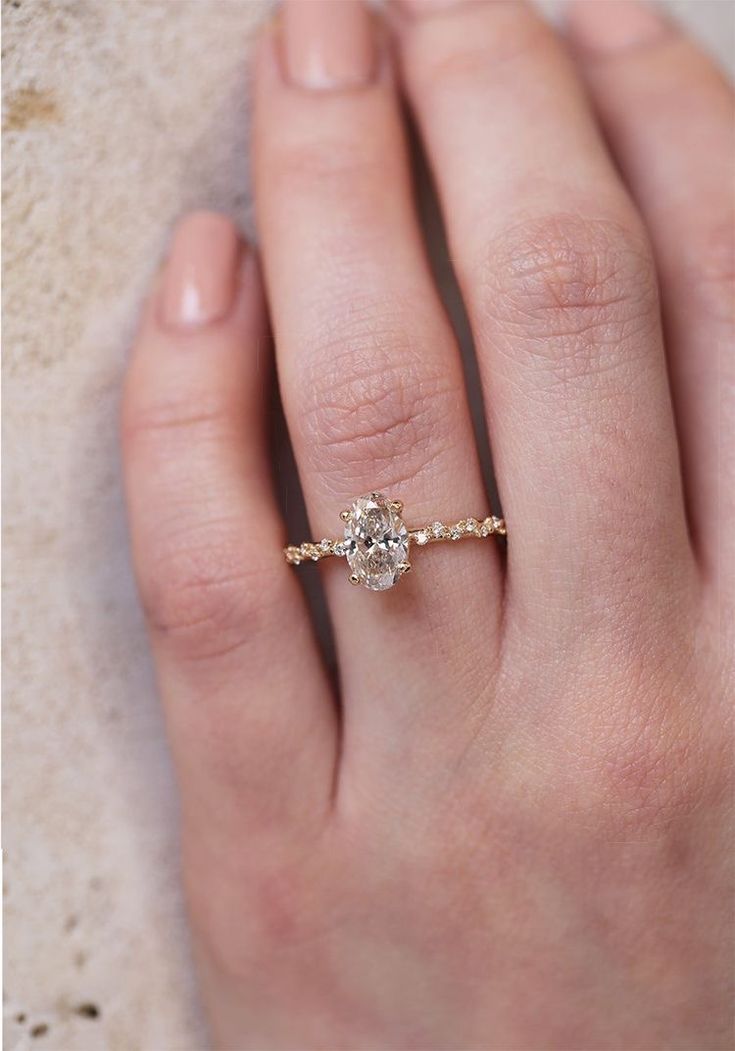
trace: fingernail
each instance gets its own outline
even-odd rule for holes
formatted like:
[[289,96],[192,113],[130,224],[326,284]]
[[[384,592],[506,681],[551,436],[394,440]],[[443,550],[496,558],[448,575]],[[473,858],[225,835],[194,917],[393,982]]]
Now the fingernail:
[[480,2],[480,0],[393,0],[397,7],[405,11],[409,14],[418,16],[438,13],[444,10],[474,2]]
[[376,55],[372,19],[369,11],[361,0],[284,0],[281,27],[282,58],[287,78],[292,84],[310,90],[325,91],[359,87],[369,83],[375,71]]
[[165,268],[161,298],[161,321],[165,326],[173,328],[195,328],[214,323],[227,315],[234,302],[241,241],[234,225],[227,217],[214,213],[200,212],[189,215],[180,221],[174,233],[168,259]]
[[583,48],[604,53],[613,53],[651,42],[666,33],[668,24],[655,8],[637,0],[576,0],[566,7],[566,19],[570,37]]

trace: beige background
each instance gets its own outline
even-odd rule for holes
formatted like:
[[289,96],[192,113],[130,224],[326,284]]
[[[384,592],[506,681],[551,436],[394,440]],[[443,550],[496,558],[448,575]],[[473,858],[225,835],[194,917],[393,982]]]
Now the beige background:
[[[160,256],[172,220],[188,206],[220,207],[249,224],[247,159],[247,70],[253,32],[268,6],[260,0],[9,0],[3,4],[4,61],[5,695],[4,786],[5,842],[5,1035],[7,1048],[197,1050],[207,1047],[192,973],[178,881],[175,796],[146,647],[129,572],[116,443],[116,422],[120,380],[140,296]],[[727,1],[691,0],[669,5],[732,66],[734,7]]]

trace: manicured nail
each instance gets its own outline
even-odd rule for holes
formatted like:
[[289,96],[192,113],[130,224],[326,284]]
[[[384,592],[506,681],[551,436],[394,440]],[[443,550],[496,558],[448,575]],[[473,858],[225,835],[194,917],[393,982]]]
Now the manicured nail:
[[419,16],[442,12],[444,10],[459,6],[463,4],[477,3],[481,0],[394,0],[396,6],[411,15]]
[[240,251],[240,242],[236,228],[229,219],[216,213],[199,212],[188,215],[180,221],[175,231],[164,275],[161,296],[161,321],[165,326],[175,328],[195,328],[213,323],[225,317],[234,303]]
[[566,7],[566,19],[570,37],[583,48],[604,53],[610,53],[636,47],[653,41],[667,32],[668,24],[655,8],[637,0],[575,0]]
[[286,75],[292,84],[311,90],[324,91],[345,89],[363,86],[370,82],[375,72],[376,52],[372,19],[369,11],[361,0],[284,0],[281,28],[282,57]]

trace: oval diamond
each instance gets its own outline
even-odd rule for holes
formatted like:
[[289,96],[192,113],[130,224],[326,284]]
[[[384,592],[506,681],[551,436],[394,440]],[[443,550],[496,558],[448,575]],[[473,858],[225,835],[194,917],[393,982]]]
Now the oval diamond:
[[345,553],[352,573],[359,583],[371,590],[385,590],[393,586],[402,574],[408,561],[409,534],[395,506],[380,493],[372,493],[355,500],[350,509],[350,516],[345,526]]

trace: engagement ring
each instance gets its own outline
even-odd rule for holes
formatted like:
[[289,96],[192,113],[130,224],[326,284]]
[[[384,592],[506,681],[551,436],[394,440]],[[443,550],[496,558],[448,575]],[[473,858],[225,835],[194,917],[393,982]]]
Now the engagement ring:
[[340,540],[325,538],[318,542],[307,541],[297,546],[288,546],[283,551],[289,564],[297,565],[305,561],[317,561],[330,556],[345,557],[350,569],[350,582],[378,592],[394,586],[402,576],[411,569],[409,554],[412,545],[422,546],[439,541],[456,541],[467,538],[483,538],[494,535],[506,536],[505,520],[494,516],[478,519],[471,517],[448,525],[438,521],[426,526],[408,529],[402,520],[403,505],[401,501],[390,499],[379,493],[373,492],[354,501],[349,509],[342,511],[340,516],[344,523],[344,537]]

